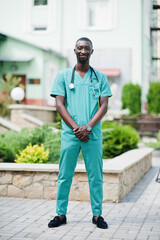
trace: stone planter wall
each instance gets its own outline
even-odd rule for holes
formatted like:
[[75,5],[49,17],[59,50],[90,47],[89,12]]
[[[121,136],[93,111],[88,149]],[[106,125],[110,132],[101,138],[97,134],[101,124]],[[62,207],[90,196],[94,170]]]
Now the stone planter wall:
[[43,123],[50,122],[55,122],[56,120],[57,113],[55,107],[47,107],[30,105],[14,104],[16,105],[11,105],[10,104],[9,109],[11,109],[10,118],[11,122],[16,125],[22,128],[27,126],[30,127],[34,127],[39,126],[36,122],[28,121],[30,120],[24,118],[23,115],[26,114],[33,117],[38,120],[42,121]]
[[[58,168],[58,164],[28,164],[6,163],[0,163],[0,196],[16,197],[29,198],[34,198],[55,199],[56,197],[57,186]],[[104,161],[103,176],[103,185],[104,195],[103,202],[118,202],[124,198],[133,188],[134,186],[143,176],[151,167],[152,155],[152,149],[147,148],[129,151],[115,158],[110,160]],[[70,200],[90,201],[89,192],[88,180],[84,164],[78,164],[74,175],[71,189],[70,194]]]

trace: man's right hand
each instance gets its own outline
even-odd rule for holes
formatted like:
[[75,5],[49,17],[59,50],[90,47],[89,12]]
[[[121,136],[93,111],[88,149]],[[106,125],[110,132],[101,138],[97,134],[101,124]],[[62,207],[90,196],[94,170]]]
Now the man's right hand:
[[73,131],[75,135],[80,141],[84,142],[88,142],[89,138],[88,133],[86,130],[86,127],[84,126],[77,126],[77,127],[73,129]]
[[79,140],[83,142],[88,142],[89,138],[88,134],[87,136],[84,137],[80,139]]

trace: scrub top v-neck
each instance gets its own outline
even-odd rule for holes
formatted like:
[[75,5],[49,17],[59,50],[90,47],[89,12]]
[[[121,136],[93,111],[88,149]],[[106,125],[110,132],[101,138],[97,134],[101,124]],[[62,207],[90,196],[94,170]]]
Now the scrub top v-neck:
[[[92,78],[92,84],[90,80],[91,72],[91,68],[87,71],[83,78],[80,75],[77,71],[75,71],[74,80],[74,89],[70,89],[69,86],[71,80],[72,72],[73,68],[69,68],[58,73],[57,75],[51,91],[51,97],[55,97],[58,95],[65,97],[65,106],[70,115],[75,122],[80,126],[86,125],[94,115],[97,112],[98,108],[99,97],[104,97],[106,96],[111,97],[112,95],[108,82],[107,77],[102,73],[94,69],[98,78],[99,83],[93,73]],[[66,139],[69,138],[69,139],[74,138],[78,140],[74,134],[72,129],[62,120],[62,133],[61,137]],[[91,139],[98,139],[102,138],[101,128],[101,124],[100,122],[92,128],[92,133],[89,135]],[[100,96],[97,95],[100,91]]]

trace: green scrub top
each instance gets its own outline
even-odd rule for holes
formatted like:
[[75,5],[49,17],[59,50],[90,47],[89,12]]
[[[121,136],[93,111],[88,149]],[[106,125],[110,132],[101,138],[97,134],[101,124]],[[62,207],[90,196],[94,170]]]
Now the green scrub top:
[[[108,81],[106,75],[103,73],[94,69],[98,78],[98,82],[93,71],[92,73],[92,84],[90,79],[91,75],[91,69],[88,70],[83,78],[80,75],[76,70],[74,76],[74,89],[69,89],[69,85],[71,81],[72,73],[73,68],[69,68],[59,72],[56,77],[50,94],[52,97],[56,97],[58,95],[65,97],[65,106],[71,117],[76,122],[78,126],[82,126],[87,124],[91,120],[98,109],[99,97],[104,97],[106,96],[111,97],[112,95]],[[68,139],[76,139],[78,140],[74,134],[72,129],[62,120],[62,133],[61,138]],[[96,140],[102,138],[101,127],[101,122],[100,122],[92,128],[92,132],[93,133],[89,134],[90,139],[94,139]]]

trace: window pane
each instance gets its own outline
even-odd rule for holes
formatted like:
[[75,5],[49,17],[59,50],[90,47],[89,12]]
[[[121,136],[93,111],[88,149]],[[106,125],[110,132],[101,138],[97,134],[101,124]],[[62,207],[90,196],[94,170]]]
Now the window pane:
[[45,5],[49,4],[48,3],[48,0],[34,0],[34,6]]
[[91,26],[95,26],[95,6],[94,5],[96,4],[92,3],[88,3],[88,25]]
[[41,26],[43,27],[34,27],[34,31],[46,31],[47,29],[47,27],[43,26],[45,27]]
[[87,0],[87,4],[88,26],[91,27],[106,27],[111,24],[112,18],[112,13],[111,0]]
[[29,84],[40,84],[40,79],[29,79]]

